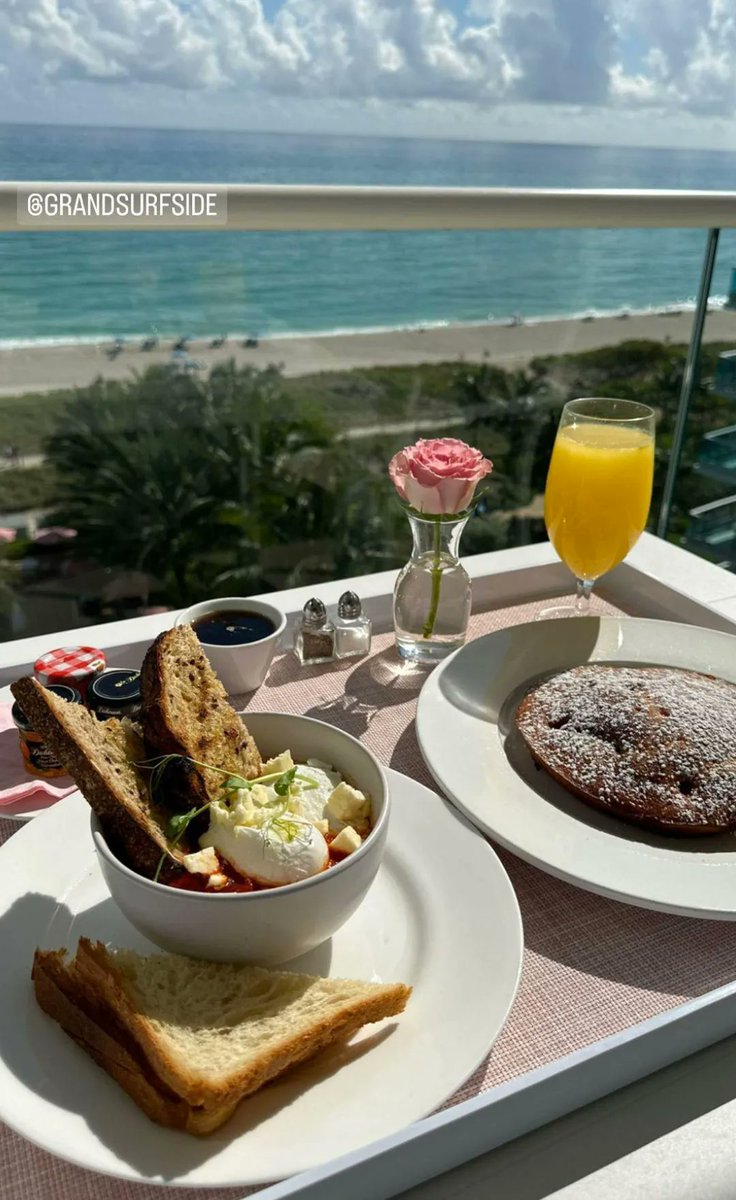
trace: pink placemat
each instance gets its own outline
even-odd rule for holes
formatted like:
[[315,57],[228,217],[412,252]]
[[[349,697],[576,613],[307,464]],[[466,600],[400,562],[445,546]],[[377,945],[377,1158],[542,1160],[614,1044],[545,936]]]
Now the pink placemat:
[[[582,891],[546,875],[504,851],[499,851],[519,898],[525,929],[524,967],[519,993],[504,1031],[485,1063],[445,1107],[473,1096],[722,985],[736,977],[736,924],[680,918],[623,905]],[[263,688],[244,702],[249,710],[274,710],[311,715],[335,724],[363,740],[386,764],[433,788],[414,735],[414,714],[425,672],[400,664],[390,634],[376,637],[370,657],[356,662],[301,669],[290,654],[277,659]],[[53,1200],[152,1200],[163,1195],[157,1187],[113,1180],[64,1164],[0,1126],[0,1196],[9,1199],[43,1196]],[[472,617],[472,637],[533,619],[540,605],[534,603],[489,611]],[[248,1194],[248,1189],[166,1189],[171,1200],[224,1200]],[[621,612],[597,597],[594,612],[614,614]],[[18,827],[0,819],[0,840],[7,837]]]
[[75,783],[66,775],[51,780],[33,776],[26,770],[20,750],[19,735],[12,716],[13,702],[0,704],[0,816],[3,809],[23,802],[28,808],[39,809],[51,805],[75,790]]

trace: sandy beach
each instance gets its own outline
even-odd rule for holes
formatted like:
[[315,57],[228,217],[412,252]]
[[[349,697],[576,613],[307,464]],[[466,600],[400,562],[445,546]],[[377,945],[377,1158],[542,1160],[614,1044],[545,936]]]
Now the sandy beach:
[[[521,366],[535,356],[588,350],[632,339],[649,339],[683,344],[689,340],[694,314],[686,312],[558,320],[516,325],[455,326],[444,328],[265,339],[256,347],[246,348],[240,340],[230,339],[215,349],[205,339],[189,342],[186,354],[204,370],[232,358],[239,364],[262,368],[275,363],[289,376],[325,371],[383,365],[396,365],[458,360],[479,361],[485,358],[504,367]],[[132,339],[114,356],[110,344],[85,345],[33,346],[0,350],[0,396],[88,385],[97,377],[120,379],[155,363],[164,364],[172,361],[172,340],[146,352]],[[704,341],[736,341],[736,311],[715,310],[707,316]]]

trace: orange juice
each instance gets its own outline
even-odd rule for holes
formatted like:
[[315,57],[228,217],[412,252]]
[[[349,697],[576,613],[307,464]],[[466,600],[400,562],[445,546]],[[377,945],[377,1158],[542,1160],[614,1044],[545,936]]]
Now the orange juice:
[[545,497],[545,517],[548,533],[557,553],[578,579],[593,581],[623,560],[645,527],[651,500],[654,460],[654,439],[644,430],[613,424],[583,423],[564,427],[558,432],[548,472]]

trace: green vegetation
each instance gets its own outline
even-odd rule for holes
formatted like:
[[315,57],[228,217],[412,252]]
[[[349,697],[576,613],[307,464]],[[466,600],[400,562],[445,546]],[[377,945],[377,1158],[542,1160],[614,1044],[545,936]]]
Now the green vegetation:
[[[420,422],[423,434],[459,436],[479,446],[496,464],[489,488],[463,538],[464,553],[491,550],[545,537],[539,502],[562,403],[573,395],[615,394],[650,403],[658,410],[657,474],[652,514],[656,514],[671,443],[685,354],[685,347],[636,340],[606,349],[537,359],[525,370],[508,372],[490,364],[461,362],[332,372],[286,380],[278,370],[220,365],[204,379],[159,366],[124,381],[102,381],[69,392],[0,402],[0,442],[45,455],[44,467],[0,471],[0,511],[50,505],[49,521],[78,529],[76,545],[59,554],[116,571],[144,571],[156,582],[149,600],[175,606],[208,595],[256,592],[400,566],[408,554],[408,528],[385,471],[391,454],[418,435],[411,422]],[[680,540],[692,507],[722,494],[723,488],[692,471],[703,433],[734,422],[733,405],[710,388],[720,345],[704,347],[700,381],[692,407],[672,525],[672,538]],[[0,556],[7,578],[22,550],[17,546]]]
[[[451,406],[448,402],[457,363],[423,366],[378,367],[360,370],[339,370],[289,378],[280,376],[282,394],[297,403],[321,407],[326,418],[340,428],[350,428],[357,421],[364,421],[368,412],[376,421],[391,422],[421,417],[446,416]],[[168,366],[149,369],[143,376],[133,373],[127,381],[98,380],[88,388],[59,390],[46,393],[32,393],[0,399],[0,446],[14,444],[22,455],[41,453],[46,442],[58,428],[68,405],[81,392],[95,395],[103,404],[112,405],[126,401],[132,384],[145,384],[151,373],[164,372],[171,376],[177,372]]]
[[47,393],[28,393],[21,396],[3,397],[0,401],[0,447],[14,445],[22,456],[41,452],[44,440],[53,430],[66,405],[74,394],[73,388]]
[[11,513],[36,508],[48,507],[55,502],[59,490],[52,471],[47,465],[25,469],[10,467],[0,470],[0,512]]

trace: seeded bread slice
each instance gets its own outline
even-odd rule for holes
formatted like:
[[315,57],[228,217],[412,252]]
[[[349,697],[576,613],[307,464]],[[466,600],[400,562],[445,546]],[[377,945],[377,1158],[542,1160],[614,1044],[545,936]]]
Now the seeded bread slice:
[[[262,762],[258,748],[242,720],[229,703],[227,694],[204,653],[194,630],[189,624],[164,631],[146,652],[141,673],[142,708],[141,725],[150,755],[180,754],[221,771],[213,770],[190,764],[182,764],[184,777],[177,789],[196,799],[200,805],[217,798],[221,792],[224,771],[251,779],[261,774]],[[170,787],[177,772],[168,769],[165,786]]]
[[97,815],[112,850],[138,872],[149,877],[154,875],[163,852],[167,851],[180,862],[188,846],[170,848],[166,835],[167,813],[150,803],[146,776],[133,765],[146,759],[146,751],[142,740],[130,723],[112,719],[100,721],[81,705],[69,702],[49,691],[30,676],[12,683],[11,690],[33,727],[44,739],[75,782]]

